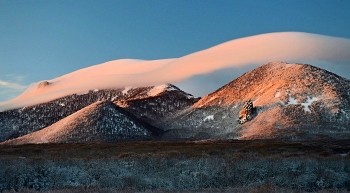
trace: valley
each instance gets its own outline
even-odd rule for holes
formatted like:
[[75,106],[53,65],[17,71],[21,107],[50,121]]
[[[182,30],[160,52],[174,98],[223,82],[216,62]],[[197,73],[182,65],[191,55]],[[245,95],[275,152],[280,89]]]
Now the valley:
[[72,144],[53,144],[6,146],[0,146],[0,162],[3,167],[0,168],[0,186],[2,191],[11,189],[23,192],[39,190],[45,192],[72,192],[76,191],[93,192],[99,191],[108,192],[165,192],[177,191],[192,192],[211,192],[215,191],[226,192],[249,192],[253,191],[264,192],[306,192],[313,191],[329,192],[350,190],[349,178],[350,174],[350,144],[348,140],[288,142],[261,140],[246,141],[238,140],[215,140],[210,141],[182,142],[135,142]]

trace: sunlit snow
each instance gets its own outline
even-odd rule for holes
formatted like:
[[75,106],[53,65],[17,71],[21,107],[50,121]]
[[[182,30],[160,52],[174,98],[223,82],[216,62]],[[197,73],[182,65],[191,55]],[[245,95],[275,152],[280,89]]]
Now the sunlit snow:
[[171,91],[176,89],[167,85],[158,85],[160,86],[156,86],[151,89],[147,94],[149,96],[156,96],[165,91]]
[[276,98],[280,97],[280,91],[278,90],[275,94],[274,98],[275,97]]
[[127,94],[129,90],[133,88],[132,86],[127,86],[127,88],[126,86],[122,92],[122,94],[126,95]]

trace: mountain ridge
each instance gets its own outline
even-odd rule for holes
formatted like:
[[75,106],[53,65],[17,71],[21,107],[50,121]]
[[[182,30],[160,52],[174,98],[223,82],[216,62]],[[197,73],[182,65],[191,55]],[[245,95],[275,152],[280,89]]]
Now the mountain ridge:
[[[130,108],[133,108],[133,104],[140,105],[140,104],[144,105],[148,103],[147,101],[152,101],[152,104],[145,105],[150,108],[141,108],[138,112],[143,113],[145,116],[137,116],[138,119],[145,121],[155,120],[161,117],[167,116],[167,113],[174,113],[181,109],[189,107],[199,99],[182,91],[178,88],[170,84],[165,85],[142,87],[128,87],[116,89],[96,90],[91,90],[87,93],[70,95],[49,102],[3,112],[0,112],[0,141],[16,138],[38,130],[43,129],[85,107],[102,100],[108,100],[120,105],[120,103],[130,104]],[[159,108],[160,103],[164,103],[168,100],[172,101],[167,107],[167,112],[161,112]],[[129,109],[124,107],[127,111]],[[150,124],[154,126],[156,124]]]
[[[170,84],[165,85],[142,87],[129,87],[107,90],[92,90],[86,94],[68,96],[62,99],[39,105],[0,113],[0,125],[3,140],[14,138],[47,128],[51,124],[60,122],[70,115],[66,113],[57,118],[57,113],[63,113],[57,109],[70,110],[71,114],[77,111],[72,108],[78,105],[80,109],[88,107],[94,103],[108,100],[110,105],[120,106],[116,108],[131,114],[137,122],[144,122],[152,126],[160,135],[158,140],[191,140],[214,139],[235,139],[246,140],[261,139],[284,140],[304,140],[328,138],[333,139],[343,138],[350,135],[350,80],[341,77],[328,71],[306,64],[291,64],[283,62],[271,62],[245,73],[213,92],[200,99],[189,94]],[[39,114],[34,111],[41,108],[47,109]],[[42,125],[46,121],[50,119],[50,124]],[[113,123],[118,128],[118,121]],[[87,118],[85,125],[90,124]]]

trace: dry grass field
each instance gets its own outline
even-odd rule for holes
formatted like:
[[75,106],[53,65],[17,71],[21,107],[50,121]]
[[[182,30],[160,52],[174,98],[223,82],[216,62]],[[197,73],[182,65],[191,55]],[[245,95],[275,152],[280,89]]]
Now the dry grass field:
[[346,192],[350,190],[350,140],[294,142],[266,141],[255,140],[251,141],[224,140],[226,141],[166,142],[131,142],[100,144],[36,144],[13,146],[0,146],[0,191],[5,192],[34,192],[38,191],[49,192],[186,192],[340,192]]

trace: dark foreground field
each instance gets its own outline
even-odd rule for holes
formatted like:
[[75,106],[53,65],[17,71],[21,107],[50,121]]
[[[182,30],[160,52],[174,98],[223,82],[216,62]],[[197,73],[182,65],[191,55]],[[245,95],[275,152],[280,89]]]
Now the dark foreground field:
[[127,142],[111,144],[54,144],[7,146],[0,146],[0,192],[34,192],[38,190],[48,192],[188,192],[327,192],[345,192],[350,191],[350,140],[332,141],[286,142],[264,141],[235,141],[172,142]]

